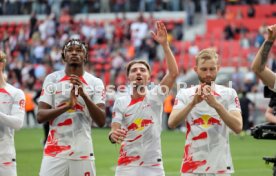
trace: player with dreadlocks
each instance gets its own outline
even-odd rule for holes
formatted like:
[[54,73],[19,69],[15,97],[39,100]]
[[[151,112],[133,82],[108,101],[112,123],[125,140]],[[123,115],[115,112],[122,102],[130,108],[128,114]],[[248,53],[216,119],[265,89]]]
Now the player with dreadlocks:
[[95,176],[94,152],[91,137],[91,126],[93,121],[100,127],[104,126],[105,122],[105,104],[105,95],[103,81],[88,73],[84,70],[84,66],[88,58],[88,46],[83,42],[77,39],[73,39],[65,43],[62,52],[62,58],[65,64],[65,70],[57,71],[52,73],[47,76],[44,82],[41,95],[39,101],[37,119],[39,123],[43,123],[49,121],[50,125],[50,129],[44,150],[44,155],[40,171],[40,176],[74,176],[79,175],[88,176]]

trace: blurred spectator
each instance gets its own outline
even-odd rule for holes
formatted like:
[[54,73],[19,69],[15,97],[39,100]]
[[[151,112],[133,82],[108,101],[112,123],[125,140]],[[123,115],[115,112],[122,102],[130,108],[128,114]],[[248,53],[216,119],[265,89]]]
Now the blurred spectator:
[[37,31],[38,31],[38,27],[36,14],[34,11],[31,15],[31,17],[29,21],[30,27],[30,33],[29,38],[31,38],[34,32]]
[[111,0],[100,0],[100,11],[101,13],[108,12],[106,13],[110,12],[110,2],[109,1]]
[[271,51],[269,55],[269,59],[268,62],[269,60],[268,64],[272,71],[275,72],[276,72],[276,58],[275,53],[272,52]]
[[164,128],[169,129],[171,129],[168,126],[168,121],[170,114],[172,111],[173,106],[174,102],[174,95],[172,91],[170,91],[169,95],[165,98],[164,103],[164,110],[163,108],[164,114],[164,119],[163,119],[165,123],[163,124],[166,124],[166,127]]
[[235,28],[234,30],[233,25],[229,24],[227,24],[224,29],[224,32],[225,40],[229,40],[234,38],[235,32]]
[[252,111],[255,106],[255,103],[250,100],[247,96],[247,92],[245,91],[243,91],[241,97],[239,99],[242,113],[243,125],[243,131],[245,131],[249,130],[251,126],[250,123],[249,119],[250,115],[250,108]]
[[256,77],[254,73],[251,68],[252,67],[248,67],[247,70],[244,75],[244,79],[245,91],[247,92],[251,92],[252,90],[252,89],[256,83]]
[[191,26],[194,24],[195,8],[195,4],[194,1],[190,0],[185,0],[185,9],[187,16],[187,23],[190,27]]
[[255,38],[254,46],[257,48],[259,48],[261,46],[265,39],[262,33],[258,32]]
[[193,40],[188,50],[188,53],[193,56],[196,56],[198,54],[199,50],[198,46]]
[[251,4],[248,6],[247,15],[249,18],[254,18],[255,16],[255,9],[253,4]]
[[25,87],[24,91],[26,102],[25,110],[26,112],[26,116],[27,126],[30,127],[31,127],[30,122],[30,116],[32,116],[34,123],[35,126],[37,126],[37,122],[35,112],[34,113],[35,109],[35,104],[33,98],[34,97],[32,91],[30,89],[26,88]]
[[245,49],[251,48],[250,47],[250,42],[248,38],[247,39],[246,34],[241,34],[240,41],[240,46]]
[[271,123],[276,124],[276,97],[271,97],[270,100],[269,105],[266,110],[265,115],[266,121]]
[[235,72],[232,74],[231,79],[233,88],[238,92],[242,92],[240,91],[244,90],[244,74],[241,72],[239,67],[237,65],[235,68]]
[[144,20],[143,14],[140,14],[137,21],[133,22],[130,27],[131,33],[131,41],[133,42],[132,44],[134,45],[136,54],[136,57],[139,57],[140,52],[140,48],[142,44],[142,41],[145,39],[148,32],[148,25]]
[[208,0],[200,0],[200,4],[201,14],[203,18],[206,18],[208,14],[207,3],[208,5]]

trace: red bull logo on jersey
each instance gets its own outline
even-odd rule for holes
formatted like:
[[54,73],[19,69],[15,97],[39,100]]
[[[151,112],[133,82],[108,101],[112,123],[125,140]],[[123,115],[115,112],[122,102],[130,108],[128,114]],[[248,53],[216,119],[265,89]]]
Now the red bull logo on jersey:
[[153,121],[150,119],[136,118],[138,119],[135,119],[133,123],[132,123],[127,127],[129,131],[130,130],[136,131],[140,131],[144,130],[145,127],[150,125],[153,124]]
[[209,116],[211,115],[202,115],[202,116],[194,120],[193,121],[193,125],[199,125],[203,127],[203,128],[207,128],[211,126],[216,124],[217,125],[221,125],[221,124],[220,120],[219,120],[214,117]]
[[70,113],[78,111],[82,111],[83,113],[85,106],[81,105],[82,104],[77,103],[74,107],[67,111],[69,113]]

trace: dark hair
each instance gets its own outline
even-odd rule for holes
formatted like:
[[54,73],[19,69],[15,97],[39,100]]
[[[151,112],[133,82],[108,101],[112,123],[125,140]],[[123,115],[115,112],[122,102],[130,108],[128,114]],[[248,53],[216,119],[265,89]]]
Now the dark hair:
[[149,72],[150,74],[151,72],[151,70],[149,64],[144,60],[134,60],[130,62],[129,62],[126,67],[127,75],[128,77],[131,68],[133,65],[138,63],[141,64],[145,65],[147,69]]
[[88,45],[84,42],[78,39],[71,39],[67,41],[64,45],[62,49],[62,54],[61,52],[62,58],[64,61],[65,59],[65,52],[67,48],[68,47],[72,45],[80,45],[82,48],[83,46],[83,48],[85,52],[85,63],[88,59]]

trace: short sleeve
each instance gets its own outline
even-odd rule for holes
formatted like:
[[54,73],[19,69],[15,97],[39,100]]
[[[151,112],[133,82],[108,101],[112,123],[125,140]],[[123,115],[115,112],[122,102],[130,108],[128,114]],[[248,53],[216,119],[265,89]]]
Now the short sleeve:
[[118,99],[116,100],[115,100],[112,112],[112,123],[116,122],[121,124],[123,119],[123,114],[121,110],[121,103],[119,99]]
[[96,104],[105,104],[106,99],[106,95],[104,85],[102,81],[103,80],[97,79],[94,87],[95,92],[92,97],[92,101]]
[[236,91],[233,89],[231,89],[229,97],[228,111],[241,111],[240,103],[239,98],[237,95]]
[[14,96],[14,100],[11,112],[10,116],[11,115],[15,115],[20,118],[23,119],[24,119],[25,113],[25,96],[23,92],[24,91],[18,90]]
[[148,95],[149,97],[148,96],[149,100],[150,100],[160,105],[163,104],[164,101],[169,91],[165,93],[162,91],[162,87],[159,85],[156,86],[150,90]]
[[185,91],[181,90],[177,93],[177,94],[175,99],[173,109],[181,109],[185,107],[186,105],[186,103],[184,99],[185,98],[185,94],[183,92]]
[[53,98],[55,91],[55,84],[52,73],[51,75],[49,75],[45,78],[42,89],[41,94],[39,100],[39,102],[44,102],[52,106],[53,107],[54,105]]

